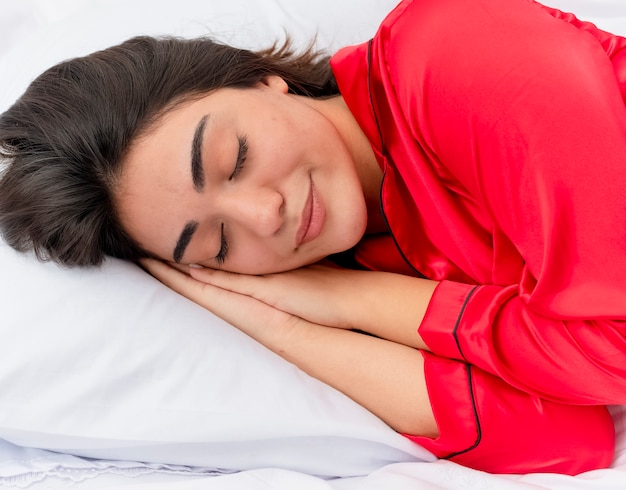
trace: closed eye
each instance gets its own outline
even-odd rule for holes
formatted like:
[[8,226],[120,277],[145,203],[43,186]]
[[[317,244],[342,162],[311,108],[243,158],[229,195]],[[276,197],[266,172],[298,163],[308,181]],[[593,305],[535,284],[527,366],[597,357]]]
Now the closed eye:
[[[246,162],[248,151],[248,141],[247,136],[240,136],[238,139],[238,151],[234,169],[229,178],[229,180],[233,180],[240,174],[244,167]],[[221,231],[221,236],[220,249],[214,260],[215,260],[218,266],[222,266],[226,259],[228,254],[229,244],[224,229],[224,225],[222,222]]]
[[218,253],[214,259],[219,266],[222,266],[226,259],[228,252],[228,242],[225,235],[224,230],[224,224],[222,224],[221,229],[221,240],[220,249]]
[[233,180],[240,174],[243,169],[246,162],[248,151],[248,141],[247,136],[240,136],[238,139],[238,152],[236,161],[234,169],[232,173],[229,177],[229,180]]

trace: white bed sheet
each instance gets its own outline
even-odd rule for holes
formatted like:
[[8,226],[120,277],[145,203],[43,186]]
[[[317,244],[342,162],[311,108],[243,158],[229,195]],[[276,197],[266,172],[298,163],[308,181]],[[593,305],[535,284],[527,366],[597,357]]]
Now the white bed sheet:
[[[626,488],[626,407],[613,407],[618,435],[616,460],[610,469],[593,471],[575,477],[549,474],[507,475],[494,475],[466,468],[448,461],[439,461],[432,463],[406,463],[390,464],[366,476],[326,480],[302,473],[276,468],[252,470],[226,475],[215,476],[185,468],[147,466],[135,463],[77,461],[71,462],[66,455],[32,453],[31,468],[36,472],[0,483],[9,487],[59,489],[65,488],[86,489],[151,490],[375,490],[455,490],[462,489],[485,490],[489,489],[506,490],[616,490]],[[25,450],[16,448],[13,452],[23,458]],[[2,464],[6,467],[9,462],[5,460]]]
[[[122,490],[229,490],[233,489],[266,490],[378,490],[382,489],[405,490],[450,490],[462,488],[516,490],[602,490],[626,488],[626,407],[612,407],[617,433],[616,459],[610,469],[591,472],[574,477],[544,474],[514,475],[492,475],[462,467],[447,461],[390,464],[368,475],[326,480],[302,473],[276,468],[259,469],[224,475],[213,471],[196,468],[114,461],[92,460],[46,451],[22,448],[0,441],[0,486],[11,488],[79,488],[114,488]],[[60,60],[45,56],[22,65],[13,55],[16,47],[32,42],[34,32],[44,32],[52,25],[65,22],[78,12],[93,7],[95,11],[106,5],[106,0],[0,0],[0,77],[13,77],[0,94],[0,110],[4,110],[19,94],[27,80],[52,63]],[[611,31],[626,34],[626,3],[622,0],[551,0],[549,4],[578,14]],[[93,43],[86,39],[85,52],[110,44],[106,39]],[[323,43],[336,47],[342,39],[326,38]],[[204,27],[196,24],[191,30],[202,33]],[[278,10],[275,14],[279,20],[284,13]],[[131,11],[133,2],[127,2]]]

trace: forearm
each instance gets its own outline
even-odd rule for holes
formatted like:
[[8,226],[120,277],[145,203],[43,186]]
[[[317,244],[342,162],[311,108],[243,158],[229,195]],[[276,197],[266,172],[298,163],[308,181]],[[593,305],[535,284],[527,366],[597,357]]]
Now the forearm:
[[367,281],[375,284],[375,288],[369,287],[359,288],[356,294],[360,295],[360,306],[354,308],[354,327],[390,341],[423,350],[429,350],[419,334],[418,329],[426,313],[430,301],[439,282],[391,273],[381,273],[361,272],[361,274],[376,274],[370,278],[366,277]]
[[204,283],[252,297],[268,305],[316,324],[344,329],[360,330],[391,341],[419,349],[427,348],[417,332],[438,282],[392,273],[354,270],[320,266],[312,266],[283,273],[260,276],[252,276],[228,273],[207,269],[191,271],[191,275]]
[[399,432],[432,437],[437,436],[437,430],[426,390],[423,368],[423,357],[418,350],[382,339],[345,330],[304,323],[293,327],[287,335],[272,332],[271,325],[263,325],[247,333],[312,376],[339,390],[369,410]]

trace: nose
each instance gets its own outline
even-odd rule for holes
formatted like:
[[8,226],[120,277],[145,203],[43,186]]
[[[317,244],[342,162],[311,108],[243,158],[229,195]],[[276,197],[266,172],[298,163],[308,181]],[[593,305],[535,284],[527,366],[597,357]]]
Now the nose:
[[247,188],[233,194],[229,200],[230,213],[234,220],[260,237],[267,237],[272,236],[280,230],[283,224],[284,202],[282,195],[278,192],[272,189],[257,187],[253,189]]

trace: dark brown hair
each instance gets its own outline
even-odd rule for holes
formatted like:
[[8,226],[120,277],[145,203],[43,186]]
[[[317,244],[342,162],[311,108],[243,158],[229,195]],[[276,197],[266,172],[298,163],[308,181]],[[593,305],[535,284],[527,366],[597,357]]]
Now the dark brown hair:
[[10,109],[0,116],[0,158],[4,159],[0,183],[0,232],[7,243],[19,251],[33,250],[40,260],[53,260],[68,266],[99,265],[106,255],[133,260],[147,255],[120,226],[113,199],[113,190],[121,171],[121,163],[130,144],[175,105],[222,87],[250,87],[272,74],[284,77],[292,93],[316,97],[330,96],[338,93],[327,58],[310,48],[299,55],[291,49],[289,43],[258,52],[239,49],[204,38],[193,39],[138,37],[111,48],[58,64],[40,75]]

